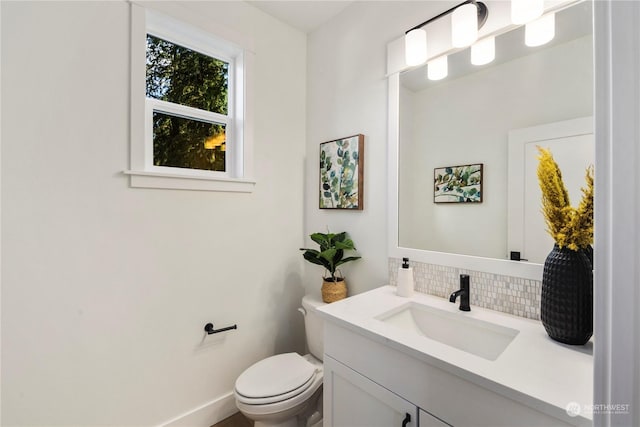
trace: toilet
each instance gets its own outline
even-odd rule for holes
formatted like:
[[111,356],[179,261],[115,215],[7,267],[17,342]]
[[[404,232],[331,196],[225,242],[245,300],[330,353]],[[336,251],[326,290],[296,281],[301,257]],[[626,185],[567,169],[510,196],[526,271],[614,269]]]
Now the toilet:
[[323,322],[316,309],[325,304],[306,295],[302,300],[302,308],[297,309],[304,315],[307,343],[310,354],[302,356],[297,353],[280,354],[266,358],[252,365],[239,376],[235,384],[236,407],[247,417],[255,422],[254,427],[322,427],[323,339]]

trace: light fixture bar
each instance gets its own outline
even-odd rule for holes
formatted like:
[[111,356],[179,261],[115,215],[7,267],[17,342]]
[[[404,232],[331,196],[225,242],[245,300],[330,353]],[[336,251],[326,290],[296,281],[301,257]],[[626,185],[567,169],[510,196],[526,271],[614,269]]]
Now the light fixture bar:
[[443,12],[438,15],[423,22],[411,28],[404,33],[406,34],[413,30],[421,28],[427,25],[432,22],[437,20],[451,13],[459,7],[466,4],[475,4],[478,10],[478,30],[485,24],[488,16],[488,10],[486,5],[482,2],[474,0],[467,0]]
[[[436,16],[413,27],[405,32],[405,61],[408,66],[415,66],[424,63],[427,59],[427,48],[426,31],[421,28],[453,12],[452,21],[459,21],[461,16],[466,17],[461,21],[474,20],[472,16],[476,15],[477,27],[473,21],[473,28],[468,28],[462,31],[456,30],[452,32],[454,47],[459,47],[471,45],[477,38],[477,30],[481,28],[487,20],[488,14],[487,6],[482,2],[474,0],[467,0],[441,13]],[[456,13],[457,8],[465,9]],[[472,6],[476,8],[468,8],[467,5]]]

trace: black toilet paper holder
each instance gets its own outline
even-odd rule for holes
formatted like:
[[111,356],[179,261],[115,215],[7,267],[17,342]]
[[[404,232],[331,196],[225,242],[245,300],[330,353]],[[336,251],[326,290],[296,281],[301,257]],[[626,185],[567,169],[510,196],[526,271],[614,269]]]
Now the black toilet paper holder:
[[237,329],[237,325],[235,323],[234,325],[218,329],[214,329],[214,325],[211,323],[207,323],[204,328],[204,329],[209,335],[227,331]]

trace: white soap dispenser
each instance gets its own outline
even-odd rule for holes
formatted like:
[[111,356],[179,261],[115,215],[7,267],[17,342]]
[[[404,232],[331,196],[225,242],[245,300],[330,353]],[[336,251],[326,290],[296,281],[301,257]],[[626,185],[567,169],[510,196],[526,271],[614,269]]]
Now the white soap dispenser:
[[402,267],[398,270],[397,291],[397,295],[403,297],[411,297],[413,293],[414,285],[413,271],[411,267],[409,267],[409,258],[403,258],[403,262]]

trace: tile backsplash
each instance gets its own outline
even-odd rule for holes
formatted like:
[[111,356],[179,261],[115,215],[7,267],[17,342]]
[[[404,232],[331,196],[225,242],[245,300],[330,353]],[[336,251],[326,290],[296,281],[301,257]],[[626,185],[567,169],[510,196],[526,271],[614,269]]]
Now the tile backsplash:
[[[466,274],[470,276],[471,295],[470,304],[518,316],[536,320],[540,320],[540,313],[541,281],[468,270],[459,268],[411,261],[410,265],[413,269],[415,284],[415,291],[446,298],[453,292],[459,288],[459,274]],[[389,257],[390,284],[396,287],[398,270],[403,262],[399,259]]]

